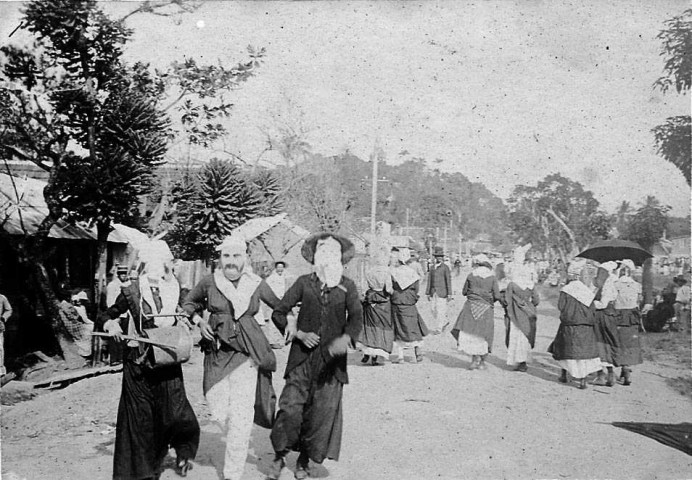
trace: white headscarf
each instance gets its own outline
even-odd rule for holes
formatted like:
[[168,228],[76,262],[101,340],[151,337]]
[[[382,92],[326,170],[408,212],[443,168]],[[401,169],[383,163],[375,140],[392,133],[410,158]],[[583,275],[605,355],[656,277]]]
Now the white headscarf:
[[535,286],[535,282],[530,268],[525,265],[513,265],[510,271],[510,280],[519,287],[523,289],[531,289]]
[[315,249],[314,258],[314,265],[315,271],[319,279],[329,288],[333,288],[339,284],[343,273],[343,265],[341,261],[342,252],[340,243],[332,237],[328,237],[318,241]]

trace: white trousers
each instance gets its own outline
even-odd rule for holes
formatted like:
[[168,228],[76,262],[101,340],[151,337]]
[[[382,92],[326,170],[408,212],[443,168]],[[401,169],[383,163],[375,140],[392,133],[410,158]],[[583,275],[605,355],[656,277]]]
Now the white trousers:
[[228,480],[240,480],[243,475],[254,418],[254,404],[257,379],[257,371],[252,361],[248,360],[237,368],[215,385],[207,392],[206,397],[213,419],[221,425],[226,437],[226,446],[223,471],[224,478]]
[[448,302],[446,298],[440,298],[436,293],[431,296],[432,321],[432,325],[429,326],[431,330],[440,330],[448,323],[447,316],[447,304]]

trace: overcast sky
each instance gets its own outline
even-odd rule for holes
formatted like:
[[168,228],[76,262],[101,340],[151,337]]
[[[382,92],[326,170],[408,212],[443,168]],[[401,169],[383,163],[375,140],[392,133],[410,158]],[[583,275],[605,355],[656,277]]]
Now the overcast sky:
[[[264,147],[263,129],[270,129],[277,119],[306,128],[313,151],[329,155],[349,150],[366,160],[378,136],[390,162],[400,161],[402,151],[428,159],[431,165],[445,171],[458,171],[506,199],[516,184],[533,184],[553,171],[583,183],[611,211],[624,199],[635,205],[650,193],[673,207],[675,216],[689,214],[690,191],[680,172],[655,154],[651,129],[669,116],[690,114],[690,97],[653,91],[652,84],[663,73],[659,41],[655,38],[664,21],[688,8],[688,1],[648,1],[402,2],[207,2],[196,12],[174,19],[142,15],[127,20],[136,33],[126,52],[129,59],[144,60],[161,67],[173,60],[188,57],[231,65],[244,58],[247,44],[267,48],[266,60],[257,75],[236,92],[227,149],[254,160]],[[0,33],[4,42],[17,23],[19,3],[0,4]],[[121,14],[134,6],[109,2],[108,11]]]

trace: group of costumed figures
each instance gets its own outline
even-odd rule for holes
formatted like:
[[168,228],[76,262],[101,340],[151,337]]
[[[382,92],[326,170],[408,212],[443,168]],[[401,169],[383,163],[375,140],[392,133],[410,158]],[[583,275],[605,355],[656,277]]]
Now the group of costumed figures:
[[[548,350],[561,367],[560,382],[567,383],[570,376],[578,381],[579,388],[585,389],[588,375],[597,371],[596,385],[615,386],[614,367],[621,367],[620,380],[623,385],[631,385],[631,366],[642,363],[639,334],[640,320],[641,285],[631,277],[635,267],[632,260],[610,261],[596,267],[582,259],[573,259],[568,268],[568,282],[560,291],[558,302],[560,327]],[[525,256],[531,244],[515,249],[513,262],[494,268],[486,254],[473,256],[471,272],[465,280],[462,291],[466,301],[451,330],[459,351],[471,356],[470,370],[486,370],[486,360],[492,349],[494,334],[494,304],[499,301],[505,312],[505,343],[507,347],[507,363],[519,372],[527,372],[532,349],[535,345],[539,296],[535,286],[535,273],[525,263]],[[416,307],[420,277],[410,263],[407,249],[393,249],[389,265],[376,258],[366,275],[368,286],[364,299],[363,317],[364,323],[358,344],[364,355],[361,362],[379,365],[377,358],[387,358],[394,352],[393,364],[402,361],[404,346],[414,346],[416,363],[422,360],[422,341],[429,332]],[[434,270],[448,268],[440,261],[433,266],[429,276],[428,295],[431,295],[431,278],[437,278]],[[451,291],[445,291],[444,297],[451,297]]]
[[[199,326],[203,354],[203,391],[213,419],[222,427],[226,441],[222,475],[229,480],[239,480],[243,475],[253,423],[271,430],[270,438],[275,454],[266,479],[278,480],[290,451],[298,452],[294,475],[298,480],[307,478],[310,462],[339,459],[343,420],[343,386],[348,383],[346,352],[357,344],[363,350],[366,363],[374,363],[395,351],[394,364],[403,360],[404,348],[413,348],[417,364],[423,360],[422,343],[429,330],[416,308],[421,272],[411,261],[408,249],[390,249],[367,273],[368,289],[361,298],[353,281],[344,275],[344,266],[354,256],[354,245],[337,234],[323,233],[307,238],[301,254],[313,266],[312,273],[300,277],[284,292],[277,293],[250,269],[245,239],[229,236],[217,248],[219,255],[216,270],[201,279],[183,299],[171,267],[173,258],[164,242],[154,240],[140,250],[136,277],[123,282],[113,304],[108,308],[102,328],[124,346],[122,387],[117,416],[113,479],[159,479],[170,447],[176,451],[175,470],[186,477],[199,448],[200,427],[186,394],[180,363],[157,365],[151,348],[139,341],[150,330],[175,326],[184,329]],[[561,381],[568,382],[567,373],[580,380],[581,389],[589,372],[607,370],[596,380],[613,386],[613,368],[621,365],[623,384],[630,385],[630,366],[641,362],[638,333],[641,286],[632,279],[633,262],[605,263],[597,271],[575,260],[569,267],[570,282],[559,293],[560,326],[550,350],[563,369]],[[472,356],[471,369],[483,369],[494,342],[494,302],[499,301],[506,308],[508,363],[525,372],[536,333],[536,307],[538,300],[530,270],[522,264],[527,247],[523,247],[505,277],[498,280],[487,256],[477,255],[461,293],[468,298],[451,331],[460,350]],[[277,404],[271,377],[278,367],[273,349],[255,318],[262,301],[273,309],[272,321],[291,346],[284,375],[285,383]],[[431,272],[427,290],[428,297],[451,298],[451,282],[435,286],[436,279],[447,279],[449,273]],[[439,258],[434,268],[447,268]]]
[[[226,441],[222,476],[228,480],[239,480],[243,475],[253,423],[272,430],[270,436],[275,455],[266,478],[272,480],[279,479],[289,451],[299,451],[294,478],[307,479],[310,461],[321,463],[327,458],[335,460],[339,458],[343,422],[342,391],[348,381],[346,356],[349,346],[353,346],[362,326],[362,304],[354,282],[343,275],[344,266],[354,255],[353,243],[335,234],[318,234],[306,239],[302,248],[302,256],[313,265],[313,272],[299,277],[280,299],[267,282],[252,272],[247,255],[247,244],[243,238],[229,236],[217,248],[219,255],[217,268],[191,289],[184,299],[180,299],[180,288],[171,268],[172,256],[165,243],[159,241],[141,250],[137,278],[123,283],[120,294],[108,310],[104,330],[125,345],[122,386],[117,418],[113,470],[113,480],[155,480],[161,477],[165,457],[171,447],[176,451],[175,471],[181,476],[187,476],[199,448],[200,426],[187,398],[180,364],[156,366],[151,348],[132,339],[146,336],[146,330],[178,325],[182,328],[198,325],[202,337],[200,347],[204,353],[203,390],[212,417],[222,428]],[[291,345],[284,377],[285,383],[277,405],[271,377],[278,365],[271,346],[255,318],[261,301],[273,309],[272,320]],[[297,317],[291,313],[295,306],[300,307]]]

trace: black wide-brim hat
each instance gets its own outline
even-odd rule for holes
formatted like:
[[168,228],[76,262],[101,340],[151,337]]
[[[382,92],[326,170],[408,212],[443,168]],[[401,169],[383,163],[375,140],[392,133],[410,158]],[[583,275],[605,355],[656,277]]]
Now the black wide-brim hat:
[[341,260],[342,264],[346,264],[355,256],[355,248],[352,242],[346,238],[340,235],[326,232],[322,232],[314,235],[306,239],[301,249],[301,254],[310,264],[314,264],[314,255],[318,241],[331,237],[338,241],[341,246],[342,255]]

